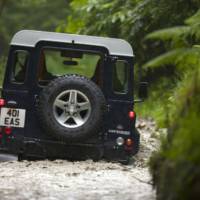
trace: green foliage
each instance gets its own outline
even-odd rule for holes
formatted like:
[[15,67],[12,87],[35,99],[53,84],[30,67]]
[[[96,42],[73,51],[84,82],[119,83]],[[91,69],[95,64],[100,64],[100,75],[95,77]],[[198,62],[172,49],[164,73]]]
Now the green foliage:
[[200,9],[196,14],[189,18],[185,21],[186,23],[186,24],[190,25],[199,24],[200,22]]
[[128,40],[133,46],[137,57],[137,63],[142,63],[148,60],[153,56],[150,52],[145,52],[144,45],[142,42],[147,33],[163,28],[169,27],[175,25],[180,25],[184,23],[184,19],[192,15],[197,9],[200,4],[199,1],[193,0],[189,1],[185,0],[176,1],[172,0],[129,0],[125,1],[119,0],[114,0],[110,1],[106,0],[87,0],[80,1],[73,0],[71,4],[72,14],[67,20],[66,25],[59,27],[59,31],[74,33],[74,32],[79,33],[123,38]]
[[[146,40],[159,40],[159,39],[165,42],[166,48],[169,46],[172,48],[177,47],[181,48],[182,47],[188,46],[190,45],[187,40],[187,36],[191,31],[191,27],[187,26],[182,26],[178,27],[168,28],[156,31],[151,33],[146,36]],[[166,45],[167,44],[169,45]]]
[[16,0],[18,1],[12,0],[0,0],[0,86],[1,86],[4,73],[5,62],[3,57],[7,56],[8,46],[12,36],[18,31],[25,29],[45,30],[50,31],[55,31],[56,27],[64,23],[66,19],[69,14],[70,10],[69,11],[68,1],[64,0],[58,0],[54,1],[50,0]]
[[[156,82],[162,77],[157,72],[162,69],[166,71],[169,71],[173,69],[173,73],[169,74],[170,73],[165,73],[166,78],[169,78],[169,83],[171,78],[170,76],[174,76],[177,80],[174,87],[179,86],[181,81],[185,74],[198,68],[200,68],[200,49],[198,45],[200,41],[198,36],[199,30],[197,27],[199,26],[199,10],[194,16],[185,21],[186,25],[159,30],[149,34],[146,37],[144,41],[148,43],[150,41],[150,46],[154,47],[154,46],[158,41],[164,46],[162,54],[152,59],[145,64],[143,66],[148,76],[149,72],[151,72],[151,76],[157,76]],[[165,89],[166,93],[170,94],[171,89],[170,87]],[[168,103],[172,105],[177,102],[170,102]],[[168,99],[173,99],[173,93],[172,96]],[[159,94],[157,90],[155,91]]]
[[[150,164],[155,186],[157,188],[158,200],[177,200],[198,199],[200,195],[199,189],[200,183],[200,170],[198,166],[200,165],[200,126],[199,122],[200,116],[200,60],[199,35],[198,37],[199,31],[197,28],[199,25],[199,12],[188,20],[186,20],[187,26],[185,27],[177,27],[154,32],[147,37],[147,39],[156,40],[161,40],[165,45],[168,51],[146,64],[145,67],[148,70],[153,70],[168,66],[174,66],[178,75],[179,79],[176,83],[168,102],[168,109],[170,110],[168,115],[169,133],[169,141],[164,141],[161,150],[152,157]],[[179,43],[175,42],[180,39],[177,37],[181,37],[186,42],[181,49]]]
[[[1,48],[7,49],[9,41],[13,35],[18,31],[25,29],[46,30],[50,31],[54,31],[58,25],[63,24],[69,12],[67,0],[58,0],[54,1],[50,0],[36,0],[38,1],[30,0],[19,0],[15,1],[11,0],[4,0],[5,2],[3,6],[0,18],[0,44]],[[1,54],[3,52],[0,52],[0,56]]]
[[154,84],[150,85],[149,89],[151,92],[150,98],[149,98],[143,103],[135,106],[135,110],[137,114],[138,112],[139,117],[143,117],[148,118],[150,117],[156,120],[159,127],[166,127],[167,124],[168,126],[169,114],[170,114],[169,109],[174,89],[175,86],[177,81],[176,78],[172,77],[169,79],[165,77],[161,77],[163,78],[158,79]]
[[154,154],[150,162],[151,166],[151,170],[154,178],[154,182],[156,186],[159,200],[180,200],[197,199],[200,195],[199,189],[200,183],[200,133],[199,135],[200,127],[199,121],[200,117],[200,100],[199,102],[200,94],[200,69],[197,69],[187,75],[182,82],[180,87],[176,91],[177,93],[174,100],[175,105],[172,111],[173,116],[173,120],[170,122],[171,126],[170,137],[170,143],[165,141],[162,148],[160,152]]
[[177,72],[182,73],[184,73],[189,70],[192,70],[198,66],[199,68],[200,66],[200,48],[184,48],[180,49],[176,49],[168,52],[160,56],[159,56],[145,64],[143,67],[148,70],[149,68],[153,69],[158,68],[164,66],[172,66],[172,65],[176,67]]

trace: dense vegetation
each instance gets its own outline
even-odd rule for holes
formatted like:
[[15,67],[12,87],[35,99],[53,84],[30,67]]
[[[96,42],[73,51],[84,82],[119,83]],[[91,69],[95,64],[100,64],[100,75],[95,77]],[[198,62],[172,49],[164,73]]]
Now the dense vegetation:
[[[7,44],[12,34],[18,30],[25,28],[28,29],[54,30],[62,32],[76,33],[98,35],[123,38],[128,40],[132,45],[135,51],[136,57],[136,75],[140,75],[143,80],[148,80],[150,84],[150,97],[137,112],[145,116],[152,116],[158,121],[159,125],[169,128],[169,135],[168,140],[164,138],[161,150],[154,155],[151,160],[151,167],[155,185],[158,192],[158,199],[165,199],[172,200],[197,199],[200,195],[198,189],[200,185],[200,171],[198,167],[200,163],[200,127],[199,123],[200,115],[200,45],[200,11],[198,11],[200,4],[199,0],[116,0],[73,0],[69,1],[59,0],[60,1],[40,0],[36,1],[30,0],[21,0],[17,1],[7,0],[1,0],[0,5],[0,44],[1,64],[5,60],[2,56],[7,48]],[[2,75],[2,67],[0,67],[0,72]]]
[[18,1],[12,0],[0,0],[0,85],[1,85],[3,73],[2,72],[5,65],[5,61],[6,61],[5,57],[7,54],[8,49],[8,45],[13,35],[18,31],[24,29],[43,30],[54,31],[56,28],[58,26],[65,23],[67,17],[69,12],[69,8],[68,1],[64,0],[58,0],[54,1],[50,0],[16,0]]
[[168,50],[166,53],[156,58],[145,65],[145,68],[151,68],[156,69],[162,67],[171,66],[173,67],[174,75],[177,79],[175,87],[171,92],[168,109],[170,109],[169,114],[169,142],[164,141],[160,152],[155,153],[151,160],[151,169],[153,174],[155,186],[157,187],[158,199],[181,200],[194,199],[198,199],[200,195],[199,187],[200,183],[200,171],[199,167],[200,161],[200,133],[199,135],[200,127],[199,121],[200,117],[200,103],[199,99],[200,95],[200,49],[198,45],[200,41],[200,34],[199,30],[200,20],[200,10],[195,15],[185,21],[187,25],[160,30],[148,35],[148,39],[163,41]]
[[[106,35],[106,36],[123,38],[127,39],[132,45],[134,49],[136,57],[136,80],[142,72],[141,72],[140,68],[147,62],[157,56],[167,51],[168,47],[165,43],[160,40],[151,40],[147,35],[152,32],[163,28],[169,28],[173,26],[179,26],[184,24],[184,20],[194,14],[197,10],[200,3],[198,0],[181,0],[177,1],[169,0],[126,0],[128,1],[116,0],[111,1],[105,0],[101,0],[97,1],[93,0],[87,0],[77,1],[75,0],[70,3],[72,14],[68,18],[66,24],[58,27],[57,31],[84,33],[82,34]],[[146,71],[143,75],[142,79],[147,80],[151,83],[151,97],[137,112],[142,113],[143,116],[151,116],[157,119],[159,125],[166,126],[165,124],[168,120],[168,103],[169,105],[168,99],[172,97],[173,90],[178,83],[179,77],[173,75],[176,74],[172,65],[162,68],[147,67],[145,64]],[[163,93],[163,89],[165,89],[166,93]]]

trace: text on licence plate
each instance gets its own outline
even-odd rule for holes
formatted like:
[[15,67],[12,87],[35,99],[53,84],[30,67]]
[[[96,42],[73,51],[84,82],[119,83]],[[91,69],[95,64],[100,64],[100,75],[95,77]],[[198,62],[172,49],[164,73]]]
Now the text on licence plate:
[[16,127],[23,128],[25,124],[25,120],[26,110],[22,109],[8,108],[1,108],[0,117],[0,124],[1,126]]

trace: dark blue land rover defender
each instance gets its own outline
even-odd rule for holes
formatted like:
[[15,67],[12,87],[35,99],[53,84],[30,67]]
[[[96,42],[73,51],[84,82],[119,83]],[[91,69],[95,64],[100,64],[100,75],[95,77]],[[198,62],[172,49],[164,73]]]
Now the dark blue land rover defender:
[[131,155],[137,154],[139,147],[139,134],[135,127],[136,116],[133,110],[134,104],[133,94],[134,88],[133,64],[134,60],[134,56],[130,44],[123,40],[117,39],[47,32],[25,30],[18,33],[12,38],[0,101],[0,151],[18,155],[20,159],[68,159],[73,160],[92,159],[96,160],[101,159],[120,161],[127,161]]

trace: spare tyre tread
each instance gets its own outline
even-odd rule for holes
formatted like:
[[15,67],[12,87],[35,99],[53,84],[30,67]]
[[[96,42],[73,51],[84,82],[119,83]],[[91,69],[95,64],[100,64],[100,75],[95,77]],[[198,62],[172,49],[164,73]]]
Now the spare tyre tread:
[[[42,128],[46,132],[60,140],[64,141],[65,142],[72,142],[81,141],[91,136],[96,135],[101,132],[103,121],[103,117],[105,112],[106,102],[103,94],[100,88],[93,82],[87,78],[83,76],[82,76],[74,74],[70,75],[65,75],[57,78],[50,82],[43,90],[39,98],[39,100],[37,108],[38,118]],[[50,96],[48,96],[52,93],[52,89],[57,90],[58,90],[63,87],[64,87],[62,83],[66,81],[73,84],[75,83],[75,81],[84,83],[83,84],[81,90],[87,90],[89,89],[93,96],[96,100],[96,105],[98,102],[98,109],[96,109],[96,114],[93,113],[93,120],[90,115],[90,117],[84,126],[79,128],[71,129],[66,128],[59,126],[53,118],[53,116],[50,109],[46,109],[48,108],[48,104],[52,104],[49,101]]]

